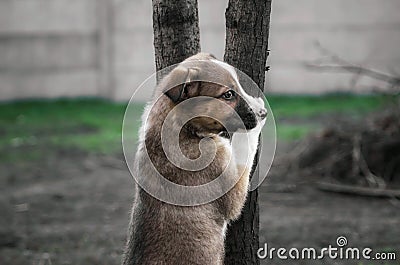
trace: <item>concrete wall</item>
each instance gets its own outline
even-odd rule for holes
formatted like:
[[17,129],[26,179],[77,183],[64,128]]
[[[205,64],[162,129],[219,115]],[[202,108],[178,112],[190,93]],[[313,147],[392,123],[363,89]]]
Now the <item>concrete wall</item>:
[[[129,99],[135,88],[155,70],[152,39],[151,0],[0,0],[0,100],[39,97],[90,96],[102,96],[118,100]],[[267,90],[271,92],[286,93],[321,93],[333,91],[351,91],[362,92],[383,84],[365,77],[356,78],[354,74],[340,73],[324,73],[314,72],[304,67],[304,63],[311,62],[329,63],[329,58],[319,49],[317,44],[339,55],[348,61],[385,72],[400,74],[400,54],[398,50],[400,43],[400,1],[396,0],[375,1],[371,0],[305,0],[298,2],[291,0],[274,0],[273,5],[270,38],[271,55],[268,62],[273,68],[268,74]],[[222,59],[224,46],[224,13],[228,0],[199,0],[202,50],[212,53]],[[137,98],[147,98],[146,94]]]
[[367,91],[372,89],[376,86],[381,87],[385,85],[365,77],[358,79],[355,74],[332,73],[318,73],[306,70],[303,65],[306,62],[314,62],[319,60],[325,63],[331,61],[326,55],[318,49],[317,42],[324,48],[335,53],[349,62],[361,65],[376,70],[400,75],[400,54],[398,50],[400,46],[400,1],[394,0],[375,1],[371,0],[312,0],[302,1],[297,4],[290,0],[278,0],[273,2],[270,42],[272,52],[269,63],[273,66],[270,76],[270,91],[285,92],[306,93],[317,93],[340,90],[345,91]]
[[98,92],[98,73],[97,68],[98,60],[96,0],[36,0],[32,1],[18,0],[1,0],[0,5],[0,83],[1,99],[8,99],[32,97],[50,97],[82,95],[92,95]]

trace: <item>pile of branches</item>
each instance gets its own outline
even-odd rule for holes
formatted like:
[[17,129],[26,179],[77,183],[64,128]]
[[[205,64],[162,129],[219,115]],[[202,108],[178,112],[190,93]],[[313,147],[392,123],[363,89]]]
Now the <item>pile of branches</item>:
[[308,144],[302,146],[301,153],[296,156],[296,167],[308,175],[323,176],[323,181],[317,181],[318,187],[324,190],[338,192],[353,193],[361,195],[400,197],[400,103],[398,99],[400,92],[400,77],[396,75],[390,75],[348,62],[336,54],[316,43],[316,47],[324,56],[321,62],[307,63],[305,66],[312,70],[319,71],[340,71],[354,74],[353,82],[357,82],[360,76],[365,76],[385,82],[386,86],[377,90],[391,95],[395,97],[395,104],[386,110],[357,124],[353,122],[340,122],[323,131],[320,135],[311,138]]
[[349,121],[345,122],[339,122],[333,126],[324,130],[322,133],[307,140],[306,146],[298,157],[296,162],[298,169],[307,171],[307,175],[322,176],[317,185],[322,189],[343,192],[359,193],[366,195],[385,195],[397,197],[400,196],[400,190],[396,190],[400,185],[400,107],[394,107],[367,119],[357,124]]

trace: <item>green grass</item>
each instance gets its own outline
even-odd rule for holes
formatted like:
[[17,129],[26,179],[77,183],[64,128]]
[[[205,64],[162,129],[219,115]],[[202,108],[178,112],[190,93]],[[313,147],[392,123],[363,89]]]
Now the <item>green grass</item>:
[[313,96],[267,96],[268,101],[276,117],[281,118],[297,117],[304,118],[308,118],[322,114],[341,113],[345,113],[353,115],[359,115],[373,110],[394,99],[387,96],[367,95],[332,94],[333,95]]
[[277,136],[278,140],[292,141],[301,139],[312,132],[319,129],[319,127],[315,125],[305,124],[297,124],[293,125],[293,124],[278,123],[276,124],[277,132]]
[[[342,114],[357,119],[361,118],[369,112],[373,111],[395,100],[395,98],[381,95],[364,95],[334,94],[319,96],[306,96],[302,95],[296,96],[268,96],[267,98],[277,122],[277,135],[279,140],[297,140],[302,138],[311,132],[320,129],[322,125],[317,118],[319,117],[323,118],[327,115],[338,114]],[[285,120],[298,120],[294,123],[286,122]]]
[[[53,145],[63,147],[80,148],[90,152],[103,153],[112,153],[121,150],[121,132],[123,116],[126,108],[126,104],[119,104],[97,99],[78,99],[76,100],[34,101],[29,101],[6,103],[0,104],[0,135],[2,135],[0,142],[0,149],[4,149],[8,147],[16,147],[24,145],[33,146]],[[144,104],[137,104],[137,117],[133,117],[138,126]]]
[[[4,103],[0,103],[0,148],[1,152],[0,159],[8,158],[13,160],[14,152],[4,152],[4,150],[11,150],[23,146],[30,146],[30,152],[26,155],[32,159],[40,157],[40,151],[41,147],[50,145],[68,148],[78,148],[89,152],[100,153],[113,153],[121,151],[121,130],[126,104],[109,102],[97,99],[79,99],[69,100],[64,99],[60,100],[38,100]],[[277,128],[279,140],[293,140],[301,138],[319,127],[314,124],[310,124],[310,119],[322,115],[336,113],[345,113],[350,115],[361,116],[387,103],[388,99],[382,96],[329,95],[320,97],[306,96],[269,96],[268,99],[278,123]],[[141,114],[145,105],[137,103],[133,106],[135,115],[134,119],[135,127],[139,127]],[[295,123],[285,122],[288,118],[301,119]],[[309,119],[302,123],[302,119]]]

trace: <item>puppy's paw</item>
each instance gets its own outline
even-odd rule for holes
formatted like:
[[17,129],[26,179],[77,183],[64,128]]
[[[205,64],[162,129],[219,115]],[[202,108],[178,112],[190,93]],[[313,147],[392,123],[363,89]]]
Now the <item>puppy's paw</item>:
[[249,142],[251,151],[255,154],[256,151],[258,146],[259,140],[259,136],[263,127],[265,124],[265,119],[260,121],[259,121],[257,126],[253,129],[249,131],[248,130],[249,138]]
[[253,164],[254,158],[257,151],[258,144],[259,140],[259,137],[261,130],[265,123],[265,120],[263,120],[253,129],[246,132],[237,132],[233,134],[232,141],[232,149],[235,162],[239,165],[245,166],[250,169]]
[[232,148],[232,153],[235,161],[237,165],[248,167],[250,156],[250,138],[248,133],[242,132],[235,132],[232,137],[232,142],[231,140]]

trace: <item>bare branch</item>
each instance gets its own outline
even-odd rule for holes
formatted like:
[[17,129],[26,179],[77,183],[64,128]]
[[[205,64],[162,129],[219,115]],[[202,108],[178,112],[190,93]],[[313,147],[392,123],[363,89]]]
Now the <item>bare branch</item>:
[[318,65],[309,63],[305,63],[306,68],[317,71],[326,72],[328,71],[333,72],[349,72],[357,74],[365,75],[375,79],[380,80],[395,86],[400,86],[400,78],[387,75],[387,74],[382,73],[369,69],[365,68],[361,66],[349,65]]
[[400,190],[390,189],[373,188],[359,187],[351,185],[337,184],[325,182],[317,182],[316,184],[319,189],[323,191],[342,193],[362,196],[385,197],[393,198],[394,197],[400,197]]
[[327,72],[348,72],[353,73],[357,75],[362,75],[370,77],[374,79],[382,81],[387,83],[393,88],[400,88],[400,77],[391,75],[373,70],[362,66],[351,63],[329,50],[325,48],[319,43],[317,41],[316,46],[323,56],[328,57],[328,62],[323,64],[322,60],[318,60],[318,62],[308,62],[304,63],[304,66],[309,69],[314,71]]

